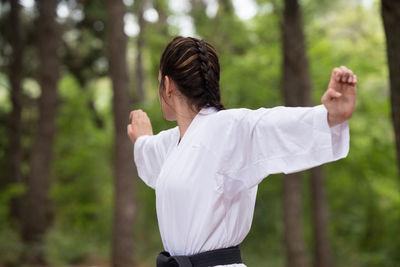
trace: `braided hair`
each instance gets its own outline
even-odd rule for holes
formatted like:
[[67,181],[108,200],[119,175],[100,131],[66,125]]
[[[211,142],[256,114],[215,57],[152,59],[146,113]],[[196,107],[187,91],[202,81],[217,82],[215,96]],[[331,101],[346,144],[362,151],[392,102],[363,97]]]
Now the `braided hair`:
[[165,76],[169,76],[176,84],[179,90],[190,102],[198,110],[204,107],[211,106],[221,110],[225,109],[221,102],[219,81],[220,77],[220,68],[217,53],[213,46],[207,42],[191,37],[179,37],[174,38],[167,46],[163,52],[160,61],[161,84],[163,87]]

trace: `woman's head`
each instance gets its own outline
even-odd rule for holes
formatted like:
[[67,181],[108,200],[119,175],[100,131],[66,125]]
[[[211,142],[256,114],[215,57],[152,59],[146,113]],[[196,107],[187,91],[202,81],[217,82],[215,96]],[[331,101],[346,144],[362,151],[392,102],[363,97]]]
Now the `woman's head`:
[[186,99],[191,107],[195,108],[197,111],[206,106],[212,106],[220,110],[225,109],[221,103],[219,82],[220,74],[220,69],[217,52],[212,45],[204,41],[195,38],[187,37],[175,37],[166,47],[161,56],[159,69],[160,73],[160,95],[164,98],[166,79],[174,83],[178,90]]

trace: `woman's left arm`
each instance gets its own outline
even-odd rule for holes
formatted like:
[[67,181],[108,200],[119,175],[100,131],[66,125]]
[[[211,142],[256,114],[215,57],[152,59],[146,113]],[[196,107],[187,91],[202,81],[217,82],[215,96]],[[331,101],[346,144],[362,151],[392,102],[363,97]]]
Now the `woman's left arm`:
[[329,86],[322,98],[323,105],[312,107],[278,107],[270,109],[262,108],[254,111],[244,110],[240,113],[244,116],[231,135],[237,136],[237,142],[228,143],[224,146],[227,152],[225,158],[226,168],[221,171],[225,178],[226,191],[232,196],[243,188],[250,188],[258,184],[269,174],[280,173],[291,173],[307,169],[346,157],[349,151],[349,129],[348,120],[352,115],[355,107],[357,78],[351,71],[344,67],[340,67],[333,70]]
[[348,69],[344,66],[338,67],[340,68],[335,68],[332,72],[328,88],[321,98],[321,101],[324,105],[328,111],[328,122],[331,127],[339,124],[350,119],[354,111],[355,107],[357,91],[356,92],[357,77],[352,71]]

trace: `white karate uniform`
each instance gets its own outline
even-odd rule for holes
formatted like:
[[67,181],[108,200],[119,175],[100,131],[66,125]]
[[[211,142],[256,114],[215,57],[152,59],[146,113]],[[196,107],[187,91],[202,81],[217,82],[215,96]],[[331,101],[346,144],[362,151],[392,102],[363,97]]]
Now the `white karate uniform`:
[[[203,108],[194,118],[180,142],[180,136],[178,127],[163,131],[156,135],[139,137],[134,146],[134,158],[140,178],[156,191],[156,205],[159,227],[164,248],[172,255],[191,255],[206,251],[235,246],[241,243],[249,232],[252,221],[258,184],[269,174],[295,172],[313,167],[345,157],[349,149],[349,130],[348,121],[330,128],[327,121],[327,111],[324,105],[314,107],[291,107],[261,108],[257,110],[241,109],[233,109],[218,111],[212,107]],[[243,263],[228,266],[244,267]]]

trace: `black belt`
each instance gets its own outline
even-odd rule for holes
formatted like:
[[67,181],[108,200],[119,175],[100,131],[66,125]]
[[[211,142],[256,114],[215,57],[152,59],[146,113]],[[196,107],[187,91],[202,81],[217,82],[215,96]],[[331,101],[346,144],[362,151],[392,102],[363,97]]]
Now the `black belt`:
[[204,267],[220,265],[237,264],[242,262],[239,246],[234,247],[226,248],[209,251],[204,252],[190,256],[172,256],[167,252],[162,252],[157,256],[156,267]]

